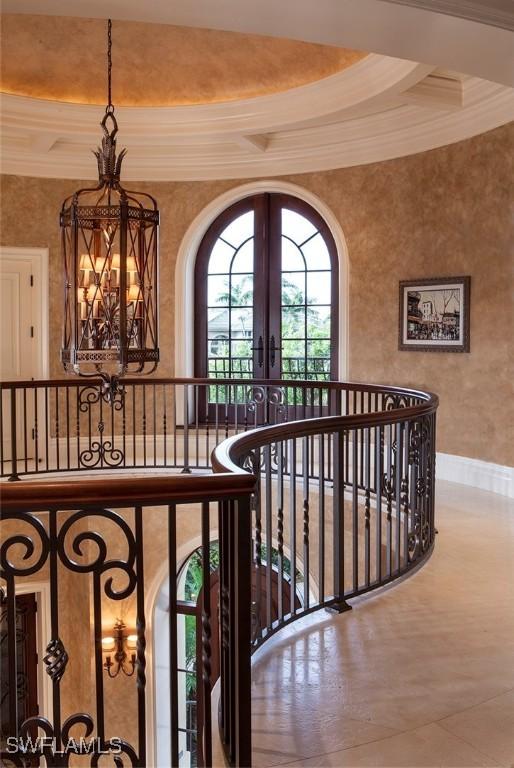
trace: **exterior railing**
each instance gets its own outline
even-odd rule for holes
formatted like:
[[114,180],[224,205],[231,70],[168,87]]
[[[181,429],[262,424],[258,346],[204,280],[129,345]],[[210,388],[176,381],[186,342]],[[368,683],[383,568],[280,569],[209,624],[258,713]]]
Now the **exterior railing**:
[[[158,554],[166,566],[169,591],[170,762],[179,766],[183,732],[178,697],[182,672],[177,657],[177,616],[184,613],[198,616],[196,727],[197,765],[212,764],[211,689],[220,675],[220,736],[231,765],[251,765],[250,653],[281,627],[321,608],[340,612],[349,609],[349,600],[391,582],[423,563],[432,551],[435,533],[434,496],[437,397],[427,393],[390,387],[322,382],[168,380],[126,381],[121,401],[105,402],[92,381],[29,382],[3,385],[2,429],[7,415],[16,435],[15,457],[2,454],[2,473],[10,479],[54,471],[107,468],[106,449],[122,451],[118,469],[167,467],[185,474],[150,474],[144,478],[38,480],[3,483],[3,542],[0,550],[9,665],[9,734],[28,735],[38,727],[62,746],[74,727],[99,738],[95,749],[113,752],[115,731],[109,708],[102,639],[103,618],[122,606],[137,630],[135,705],[130,726],[122,719],[124,764],[145,766],[151,734],[147,732],[145,607],[148,595],[145,573]],[[53,715],[30,718],[20,726],[15,692],[17,676],[16,594],[20,585],[35,578],[49,580],[51,626],[43,662],[52,684]],[[185,521],[201,542],[202,584],[197,606],[177,598],[180,522]],[[62,635],[70,622],[68,601],[75,592],[90,600],[85,614],[75,613],[74,632],[81,633],[86,676],[93,656],[93,693],[89,709],[72,707],[80,670],[72,637]],[[30,399],[39,415],[36,443],[46,446],[42,466],[16,453],[31,420],[25,416]],[[68,755],[56,756],[47,745],[47,765],[67,765]],[[212,543],[219,542],[219,567],[213,576]],[[96,464],[84,459],[83,451],[99,451]],[[21,766],[20,756],[3,755]]]

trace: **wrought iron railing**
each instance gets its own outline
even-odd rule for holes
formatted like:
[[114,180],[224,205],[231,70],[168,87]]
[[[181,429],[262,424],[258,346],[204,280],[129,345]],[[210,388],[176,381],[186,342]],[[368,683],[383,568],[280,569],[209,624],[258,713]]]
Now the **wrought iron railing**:
[[[323,607],[340,612],[349,609],[348,600],[382,586],[410,571],[426,558],[434,543],[435,436],[437,397],[426,395],[424,405],[398,407],[408,399],[397,399],[391,411],[323,418],[265,427],[224,441],[213,453],[213,465],[216,471],[231,472],[251,471],[258,479],[257,488],[252,498],[252,560],[254,592],[252,642],[256,648],[272,634],[295,619]],[[275,547],[279,555],[276,562],[262,556],[263,547],[269,552]]]
[[[9,484],[3,491],[1,562],[2,608],[7,620],[2,632],[2,653],[8,672],[2,683],[2,765],[32,765],[35,758],[45,758],[47,766],[68,766],[76,753],[87,755],[93,766],[105,753],[119,765],[148,766],[148,714],[153,705],[146,697],[147,672],[146,605],[149,589],[144,577],[153,537],[158,536],[167,560],[168,586],[170,765],[179,766],[180,739],[186,724],[180,721],[177,615],[197,610],[195,606],[177,601],[177,527],[184,511],[193,520],[200,536],[205,582],[209,579],[209,548],[212,527],[218,530],[223,546],[223,568],[220,574],[220,589],[224,599],[221,627],[226,658],[221,677],[231,688],[230,706],[222,709],[226,748],[237,765],[250,765],[249,713],[250,709],[250,530],[249,495],[256,482],[251,475],[146,478],[144,484],[134,479],[71,481]],[[30,586],[34,579],[48,582],[49,636],[44,639],[46,650],[42,662],[51,683],[50,710],[18,722],[20,687],[20,640],[16,631],[16,594],[23,584]],[[212,617],[216,611],[209,589],[204,589],[199,608],[202,653],[198,665],[200,723],[197,741],[197,765],[212,765],[211,659]],[[105,673],[105,653],[102,643],[107,621],[117,614],[120,610],[137,636],[135,684],[128,690],[116,685]],[[158,514],[158,527],[148,531],[147,519]],[[239,574],[237,589],[232,584],[233,573]],[[234,716],[234,707],[249,720]]]
[[[437,397],[426,393],[390,387],[322,382],[233,381],[153,379],[128,381],[112,404],[104,401],[95,382],[69,381],[3,384],[2,435],[8,437],[2,458],[2,474],[10,479],[43,474],[43,478],[4,484],[0,561],[8,621],[4,644],[8,651],[7,733],[20,738],[39,731],[57,740],[38,747],[49,765],[68,765],[69,755],[62,751],[71,733],[97,737],[94,755],[121,747],[123,764],[147,765],[155,733],[148,728],[147,665],[148,574],[164,564],[169,587],[169,762],[179,766],[185,731],[199,766],[212,764],[211,689],[220,674],[220,734],[229,762],[242,766],[251,765],[250,694],[250,653],[281,627],[320,608],[342,611],[349,608],[349,600],[401,577],[427,560],[434,542],[435,429]],[[13,618],[18,588],[35,580],[49,583],[49,628],[43,662],[51,684],[52,707],[22,724],[17,717],[17,639]],[[104,671],[102,641],[106,616],[115,617],[117,610],[135,629],[137,636],[135,688],[113,688]],[[177,615],[197,616],[195,717],[182,724],[187,708],[177,648]],[[203,586],[196,605],[176,597],[180,538],[187,519],[188,537],[201,540]],[[121,451],[116,469],[152,469],[146,478],[48,480],[46,472],[108,468],[107,451]],[[35,419],[40,462],[17,451],[29,441],[24,437]],[[219,569],[212,575],[212,540],[218,540]],[[93,673],[90,703],[83,687],[92,665]],[[4,758],[22,766],[24,757],[5,753]],[[158,467],[185,474],[154,474]],[[196,738],[191,739],[191,722],[195,722]],[[87,457],[97,449],[96,464]],[[34,416],[29,416],[29,402],[34,402]]]
[[0,476],[11,479],[51,472],[105,470],[128,468],[167,468],[185,471],[210,469],[210,453],[224,439],[264,424],[274,424],[324,416],[372,413],[423,402],[421,393],[389,387],[321,381],[290,381],[234,379],[155,379],[127,378],[116,393],[101,388],[102,380],[69,378],[59,380],[5,382],[1,384],[0,417]]

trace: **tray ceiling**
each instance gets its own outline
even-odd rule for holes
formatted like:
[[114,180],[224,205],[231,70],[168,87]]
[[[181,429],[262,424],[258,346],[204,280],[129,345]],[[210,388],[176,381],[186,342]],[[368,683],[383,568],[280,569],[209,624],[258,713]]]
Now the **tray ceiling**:
[[[215,103],[255,97],[287,90],[333,75],[363,59],[365,53],[329,46],[258,35],[116,20],[113,24],[113,95],[116,106],[168,106]],[[39,15],[4,14],[2,18],[1,51],[1,91],[16,95],[67,102],[103,105],[106,100],[106,24],[105,20]]]
[[[482,133],[514,119],[514,92],[511,87],[447,67],[436,66],[437,56],[431,61],[362,53],[347,49],[242,33],[124,21],[114,21],[114,99],[119,127],[118,146],[128,148],[123,177],[128,180],[192,180],[275,176],[376,162],[432,149]],[[105,100],[105,19],[6,15],[4,24],[2,109],[0,117],[2,172],[32,176],[95,179],[96,166],[90,150],[98,144]],[[404,6],[380,2],[378,6],[404,12]],[[390,32],[399,35],[402,30],[390,27]],[[360,8],[372,0],[360,0]]]

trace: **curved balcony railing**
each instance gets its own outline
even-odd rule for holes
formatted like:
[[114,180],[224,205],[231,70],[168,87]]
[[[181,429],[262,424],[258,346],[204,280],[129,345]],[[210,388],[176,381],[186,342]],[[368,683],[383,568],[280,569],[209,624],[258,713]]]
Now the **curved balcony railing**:
[[[399,406],[414,396],[403,391],[389,411],[322,418],[264,427],[227,439],[214,450],[213,470],[233,474],[249,471],[257,477],[257,488],[252,497],[253,522],[252,535],[255,600],[253,620],[253,643],[256,648],[274,632],[295,619],[320,608],[342,611],[350,609],[347,600],[382,586],[406,573],[421,562],[430,551],[434,541],[435,436],[436,396],[416,393],[423,404]],[[273,580],[282,585],[282,589],[273,590]],[[277,552],[273,559],[268,557],[267,552]]]
[[[9,659],[9,733],[25,736],[38,727],[62,746],[75,724],[98,737],[97,750],[113,751],[114,737],[123,736],[123,759],[131,765],[146,766],[153,735],[147,730],[146,667],[148,572],[157,559],[166,565],[169,597],[169,741],[166,764],[179,765],[183,751],[198,765],[212,764],[211,688],[220,677],[220,733],[230,764],[251,765],[250,653],[282,627],[321,608],[339,612],[350,609],[350,600],[401,577],[428,559],[434,543],[435,440],[437,397],[428,393],[390,387],[332,382],[286,382],[241,380],[129,379],[115,402],[105,402],[97,382],[72,380],[2,384],[2,475],[11,480],[42,474],[28,482],[3,483],[5,533],[0,553],[6,615],[12,619],[6,637]],[[47,722],[34,715],[21,722],[16,690],[18,636],[13,625],[17,587],[27,581],[44,577],[50,584],[50,628],[44,661],[52,681],[53,716]],[[102,624],[121,606],[135,628],[135,705],[130,726],[125,712],[122,733],[116,732],[104,705],[109,683],[105,678]],[[82,580],[81,595],[90,597],[83,618],[85,644],[90,637],[94,680],[93,709],[77,708],[76,667],[67,670],[71,642],[62,600]],[[196,616],[197,657],[195,671],[196,720],[189,730],[181,719],[182,677],[177,630],[179,616]],[[196,602],[177,598],[180,534],[186,512],[190,536],[199,536],[203,586]],[[152,469],[144,479],[119,476],[106,483],[101,475],[55,482],[44,473],[107,469]],[[56,757],[48,745],[39,753],[54,765]],[[217,540],[219,567],[213,572],[213,538]],[[31,423],[35,425],[33,457],[29,455]],[[80,618],[75,610],[72,633],[77,633]]]
[[24,476],[52,472],[150,468],[162,467],[186,472],[210,469],[210,453],[222,440],[265,424],[274,424],[326,416],[366,414],[387,411],[393,408],[420,405],[425,402],[423,393],[391,387],[333,382],[242,379],[127,378],[115,394],[104,390],[100,379],[67,378],[58,380],[4,382],[0,384],[2,396],[0,402],[0,476],[14,480]]

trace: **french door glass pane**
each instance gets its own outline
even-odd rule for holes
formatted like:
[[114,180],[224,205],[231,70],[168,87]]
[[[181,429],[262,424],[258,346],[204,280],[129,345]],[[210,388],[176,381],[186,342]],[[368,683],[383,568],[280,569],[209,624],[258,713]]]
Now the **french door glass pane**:
[[287,379],[325,380],[330,378],[331,342],[331,266],[329,252],[322,235],[307,218],[296,212],[283,208],[281,219],[281,324],[282,354],[281,377]]
[[[335,246],[323,222],[315,211],[310,211],[308,206],[287,196],[270,194],[239,202],[215,222],[205,239],[197,279],[202,287],[197,295],[200,301],[198,328],[205,334],[205,293],[207,308],[207,340],[203,334],[198,344],[202,351],[197,368],[202,376],[206,375],[215,379],[227,378],[296,379],[325,380],[330,379],[336,341],[333,336],[335,324],[334,283],[337,279]],[[210,418],[218,418],[217,405],[240,405],[233,387],[213,383],[209,390]],[[243,417],[237,410],[227,410],[228,418]],[[274,228],[277,220],[281,228]]]
[[254,282],[254,212],[250,211],[237,217],[221,232],[212,249],[209,261],[207,294],[208,328],[207,350],[208,354],[208,376],[216,378],[251,378],[253,371],[252,358],[253,330]]

